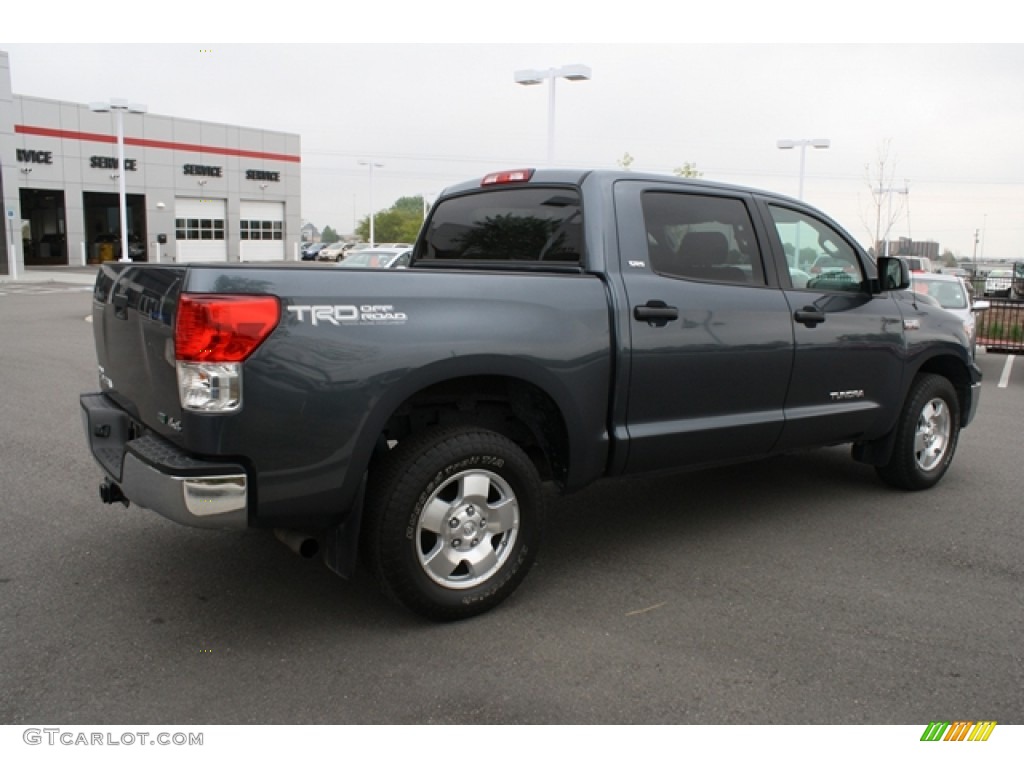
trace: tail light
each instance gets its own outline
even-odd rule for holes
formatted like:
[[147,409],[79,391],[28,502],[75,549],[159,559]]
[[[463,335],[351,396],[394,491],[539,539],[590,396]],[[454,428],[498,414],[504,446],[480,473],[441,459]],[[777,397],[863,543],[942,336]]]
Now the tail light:
[[517,170],[503,171],[489,174],[482,179],[481,186],[485,186],[529,181],[533,177],[534,169],[519,169]]
[[242,396],[241,365],[275,329],[280,319],[280,304],[275,296],[258,296],[203,294],[182,294],[179,301],[175,333],[175,355],[180,398],[183,409],[207,412],[230,412],[240,408]]

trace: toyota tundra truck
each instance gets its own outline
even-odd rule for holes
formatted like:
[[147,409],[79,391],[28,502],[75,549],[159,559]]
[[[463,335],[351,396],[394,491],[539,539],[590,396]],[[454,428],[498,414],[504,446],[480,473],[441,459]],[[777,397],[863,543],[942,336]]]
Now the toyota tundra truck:
[[297,552],[322,553],[328,567],[344,576],[365,561],[390,597],[431,620],[459,620],[489,610],[515,591],[536,558],[544,527],[544,482],[568,494],[603,478],[707,466],[844,443],[891,486],[918,492],[936,485],[950,466],[960,433],[977,411],[981,377],[960,320],[909,291],[908,266],[897,258],[872,259],[836,222],[802,202],[766,192],[695,180],[624,172],[527,169],[497,173],[445,190],[424,221],[408,270],[337,269],[332,265],[103,264],[98,271],[92,306],[99,390],[80,395],[84,431],[103,478],[99,493],[105,503],[134,503],[183,524],[208,528],[271,529]]

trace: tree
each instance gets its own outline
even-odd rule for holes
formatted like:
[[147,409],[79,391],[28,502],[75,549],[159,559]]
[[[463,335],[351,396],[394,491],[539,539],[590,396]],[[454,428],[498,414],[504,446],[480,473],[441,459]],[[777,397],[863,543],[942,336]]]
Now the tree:
[[334,229],[328,225],[324,227],[321,233],[321,242],[328,243],[338,242],[341,238]]
[[[878,147],[875,166],[869,164],[865,166],[865,181],[870,193],[874,218],[873,230],[869,221],[864,222],[873,244],[870,250],[877,258],[879,249],[884,249],[884,241],[889,240],[892,227],[902,216],[906,203],[907,186],[899,189],[894,187],[896,162],[889,159],[891,139],[885,139]],[[894,203],[892,195],[902,193],[901,198]]]
[[[422,196],[401,197],[388,209],[376,213],[374,217],[374,241],[379,242],[405,242],[412,243],[417,237],[424,218],[424,201]],[[369,241],[370,236],[369,215],[360,220],[355,231],[360,240]]]
[[673,174],[678,177],[687,178],[698,178],[703,177],[703,173],[698,170],[696,164],[686,160],[683,165],[674,169]]
[[398,199],[393,205],[391,210],[400,211],[406,213],[413,214],[423,218],[424,200],[423,196],[406,196]]
[[628,171],[632,170],[632,165],[635,159],[627,150],[623,155],[617,162],[617,163],[623,170]]

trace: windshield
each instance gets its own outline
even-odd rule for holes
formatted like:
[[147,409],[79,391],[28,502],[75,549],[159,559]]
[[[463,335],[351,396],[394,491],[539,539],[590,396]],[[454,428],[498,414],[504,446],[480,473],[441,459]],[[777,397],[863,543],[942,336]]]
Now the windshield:
[[963,309],[968,307],[968,298],[964,287],[960,281],[947,281],[915,277],[912,283],[912,290],[916,293],[922,294],[932,297],[945,309]]

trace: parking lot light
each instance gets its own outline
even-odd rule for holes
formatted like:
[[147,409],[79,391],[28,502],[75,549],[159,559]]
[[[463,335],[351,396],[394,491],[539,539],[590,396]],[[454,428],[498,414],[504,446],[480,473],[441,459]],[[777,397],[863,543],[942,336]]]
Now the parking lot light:
[[526,70],[519,70],[514,73],[514,81],[521,85],[537,85],[545,80],[549,80],[548,107],[548,124],[547,163],[550,167],[554,162],[555,89],[556,79],[560,77],[574,82],[590,80],[592,76],[592,70],[588,65],[576,64],[541,70],[530,69]]
[[128,112],[134,114],[144,114],[148,111],[145,105],[128,103],[127,99],[111,98],[109,102],[94,102],[89,104],[90,111],[101,113],[113,112],[116,116],[118,157],[119,201],[120,212],[121,256],[119,260],[123,262],[131,261],[128,244],[124,143],[124,114]]
[[830,139],[781,139],[777,141],[777,148],[787,150],[799,147],[801,151],[800,156],[800,169],[798,199],[803,199],[805,161],[806,148],[810,146],[817,149],[828,149],[830,146]]

